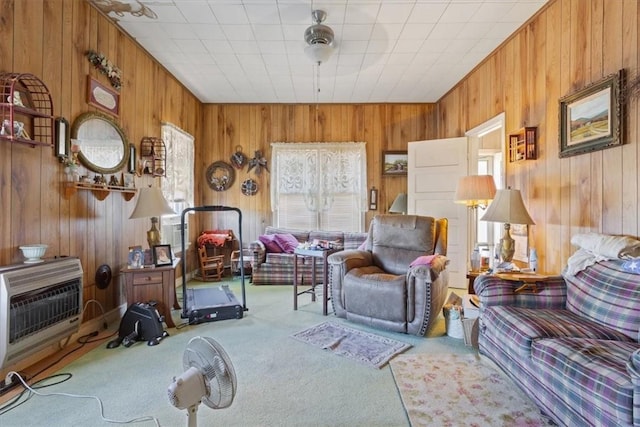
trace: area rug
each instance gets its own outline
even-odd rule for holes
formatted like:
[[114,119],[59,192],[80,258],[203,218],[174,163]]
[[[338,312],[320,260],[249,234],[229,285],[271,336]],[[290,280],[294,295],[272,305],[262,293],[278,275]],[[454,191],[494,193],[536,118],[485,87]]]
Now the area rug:
[[400,341],[350,328],[331,322],[324,322],[294,334],[292,337],[301,341],[332,352],[339,355],[379,369],[385,365],[394,356],[410,348],[411,345]]
[[541,414],[537,407],[505,374],[490,366],[491,362],[482,360],[475,354],[460,355],[450,354],[412,354],[398,356],[389,363],[404,406],[412,426],[502,426],[525,426],[530,427],[555,425],[550,419]]

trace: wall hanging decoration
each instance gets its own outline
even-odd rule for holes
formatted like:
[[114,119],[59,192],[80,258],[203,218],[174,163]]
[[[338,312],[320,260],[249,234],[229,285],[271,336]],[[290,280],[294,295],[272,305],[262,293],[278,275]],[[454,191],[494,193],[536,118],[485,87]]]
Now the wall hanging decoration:
[[103,54],[96,52],[92,50],[88,50],[86,55],[90,63],[98,70],[108,78],[111,84],[116,90],[120,90],[121,86],[122,74],[121,70],[110,62]]
[[226,191],[233,183],[235,179],[235,170],[230,164],[223,161],[216,161],[209,166],[206,171],[206,177],[207,183],[214,191]]
[[574,93],[560,99],[559,114],[559,137],[560,143],[559,158],[567,157],[618,146],[623,144],[623,98],[622,89],[624,82],[624,70],[620,70],[618,73],[610,75],[605,78]]
[[406,176],[408,169],[408,155],[407,151],[384,151],[382,155],[383,175],[396,176]]
[[142,137],[140,145],[140,158],[142,165],[142,174],[149,174],[155,176],[166,176],[166,148],[162,139],[155,137]]
[[378,190],[375,186],[370,189],[369,194],[369,210],[377,210],[378,200]]
[[119,108],[120,102],[118,93],[101,84],[95,79],[90,76],[87,76],[87,103],[96,107],[115,116],[119,116]]
[[256,194],[258,190],[258,185],[256,181],[252,179],[248,179],[244,181],[243,182],[241,188],[242,193],[246,196],[251,196]]
[[254,167],[256,175],[261,175],[263,167],[268,173],[269,171],[266,158],[262,154],[260,150],[256,150],[254,154],[254,158],[250,159],[248,165],[248,171],[251,171]]
[[237,169],[242,169],[246,163],[247,161],[247,156],[242,152],[242,148],[239,144],[237,147],[236,145],[236,152],[232,154],[230,160],[232,165]]
[[69,154],[70,150],[70,124],[65,118],[61,117],[57,117],[55,120],[55,154],[59,159],[62,162],[65,157]]

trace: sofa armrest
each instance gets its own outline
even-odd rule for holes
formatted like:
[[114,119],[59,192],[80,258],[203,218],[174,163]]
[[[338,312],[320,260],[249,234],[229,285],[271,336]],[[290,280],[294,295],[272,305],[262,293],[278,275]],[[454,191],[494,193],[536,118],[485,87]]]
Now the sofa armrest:
[[262,263],[264,263],[266,259],[266,248],[262,242],[257,240],[250,243],[248,247],[248,251],[250,252],[252,269],[258,269]]
[[509,305],[528,308],[537,308],[562,309],[566,308],[566,284],[561,276],[556,277],[536,283],[539,291],[535,293],[516,293],[515,291],[523,283],[516,281],[502,279],[498,277],[489,275],[479,275],[474,282],[474,289],[480,300],[481,311],[487,307],[498,305]]
[[327,259],[329,269],[328,276],[329,287],[331,295],[331,301],[336,315],[343,317],[345,312],[343,293],[343,279],[347,272],[354,268],[369,266],[373,264],[373,258],[371,252],[359,250],[343,250],[331,254]]
[[447,269],[434,268],[425,265],[421,265],[410,268],[406,275],[407,291],[407,317],[408,321],[407,328],[407,333],[420,336],[424,336],[434,324],[436,319],[439,315],[445,302],[448,291],[449,273]]
[[626,365],[627,371],[630,375],[631,383],[633,386],[633,415],[634,425],[639,425],[637,420],[640,420],[640,405],[637,403],[640,402],[640,348],[632,353],[627,361]]

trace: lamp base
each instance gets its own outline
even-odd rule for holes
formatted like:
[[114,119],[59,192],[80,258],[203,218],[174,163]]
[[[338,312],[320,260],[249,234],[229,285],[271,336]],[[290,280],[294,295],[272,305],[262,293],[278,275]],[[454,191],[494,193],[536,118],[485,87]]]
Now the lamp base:
[[504,234],[501,240],[501,248],[500,252],[501,260],[507,263],[511,263],[515,252],[515,240],[511,237],[510,232],[510,224],[505,222],[504,227]]
[[158,221],[158,217],[151,217],[151,229],[147,231],[147,241],[150,249],[157,245],[161,244],[161,234],[157,227]]

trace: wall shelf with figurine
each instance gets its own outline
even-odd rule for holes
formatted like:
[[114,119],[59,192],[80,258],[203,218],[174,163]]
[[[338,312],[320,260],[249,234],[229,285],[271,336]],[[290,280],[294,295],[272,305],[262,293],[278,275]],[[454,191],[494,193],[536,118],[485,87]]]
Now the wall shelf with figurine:
[[537,127],[525,127],[509,135],[508,144],[508,154],[510,162],[515,162],[523,160],[533,160],[537,158]]
[[64,195],[66,199],[68,199],[77,193],[78,190],[91,191],[97,199],[101,201],[105,199],[113,192],[120,192],[126,201],[130,201],[134,197],[137,192],[137,188],[131,188],[120,186],[96,184],[81,182],[64,182]]
[[49,91],[43,82],[37,77],[31,74],[17,73],[0,73],[0,140],[6,140],[11,142],[28,144],[33,147],[37,145],[54,146],[54,124],[52,100]]
[[158,176],[166,177],[166,148],[162,139],[154,137],[143,137],[140,144],[140,159],[142,166],[142,174],[149,174],[155,177]]

